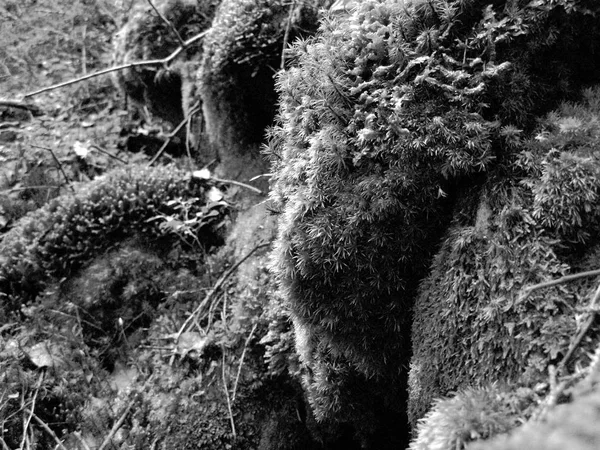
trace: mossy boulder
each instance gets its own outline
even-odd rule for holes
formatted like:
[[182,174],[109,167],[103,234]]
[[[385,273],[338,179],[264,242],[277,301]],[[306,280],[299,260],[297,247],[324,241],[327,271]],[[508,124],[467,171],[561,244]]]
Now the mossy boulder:
[[[146,2],[137,2],[129,13],[125,23],[114,38],[113,64],[118,65],[139,61],[155,60],[165,58],[182,45],[173,27],[184,41],[193,37],[210,27],[219,0],[200,1],[194,0],[161,0],[152,2],[162,17]],[[188,102],[194,72],[199,63],[202,50],[202,41],[190,45],[180,57],[166,68],[159,65],[130,68],[115,73],[115,81],[143,117],[145,107],[154,115],[176,126],[183,120],[194,106]],[[171,24],[166,24],[165,19]]]
[[[281,294],[293,316],[298,350],[305,367],[305,385],[318,418],[354,424],[367,447],[382,448],[406,431],[384,425],[391,416],[403,423],[404,394],[411,339],[420,347],[423,335],[440,329],[411,327],[413,306],[421,279],[426,278],[440,239],[453,233],[463,216],[473,221],[479,209],[484,225],[488,211],[509,230],[506,241],[531,234],[530,247],[515,264],[524,263],[524,283],[566,273],[568,267],[554,254],[553,237],[534,230],[526,215],[504,203],[511,199],[494,193],[489,201],[480,196],[484,189],[503,189],[492,180],[512,177],[514,158],[522,149],[514,143],[534,129],[536,117],[557,106],[561,100],[576,96],[583,85],[600,80],[600,65],[580,63],[598,52],[597,40],[589,36],[600,36],[599,7],[594,2],[422,1],[362,1],[349,16],[325,20],[317,37],[294,44],[296,64],[277,79],[280,104],[278,123],[271,131],[267,150],[274,158],[272,202],[281,215],[272,266],[278,278]],[[447,370],[476,371],[480,368],[453,361]],[[474,346],[486,344],[470,334],[465,324],[465,339]],[[435,371],[423,370],[415,379],[437,376]],[[442,277],[453,267],[449,264],[436,269]],[[415,325],[426,319],[417,306]],[[501,359],[502,354],[491,351],[485,357]],[[432,294],[431,308],[442,299]],[[527,259],[529,254],[537,255],[535,264]],[[443,342],[432,351],[445,351]],[[461,313],[450,309],[449,316]],[[490,288],[512,289],[504,285]]]
[[[531,387],[546,380],[549,364],[557,365],[568,352],[580,324],[575,311],[587,308],[596,286],[595,278],[585,278],[530,292],[528,286],[597,267],[600,238],[600,218],[596,201],[600,192],[600,161],[598,154],[600,131],[597,125],[599,90],[587,90],[581,104],[566,104],[548,116],[532,138],[523,140],[512,164],[513,175],[491,178],[482,194],[477,214],[471,215],[470,223],[452,226],[433,263],[431,275],[422,283],[415,307],[413,329],[413,356],[411,361],[409,409],[413,423],[427,411],[433,398],[470,385],[496,381]],[[594,325],[569,361],[569,366],[587,361],[587,355],[597,343],[598,326]]]
[[218,9],[212,26],[205,39],[202,63],[197,73],[197,92],[202,101],[206,135],[221,163],[220,172],[228,176],[242,171],[249,177],[266,172],[269,165],[261,158],[260,149],[266,127],[271,125],[276,111],[277,95],[274,88],[275,75],[285,60],[286,46],[301,36],[308,36],[316,31],[320,19],[319,8],[330,6],[331,0],[313,0],[291,4],[285,1],[247,0],[224,0]]
[[[114,170],[79,188],[75,194],[62,196],[52,200],[48,204],[24,217],[8,232],[4,234],[0,247],[0,291],[2,295],[2,315],[17,311],[22,304],[35,299],[51,277],[58,278],[66,276],[110,247],[128,238],[138,237],[159,246],[167,247],[179,238],[162,225],[165,217],[180,218],[183,222],[185,213],[207,215],[209,219],[199,232],[199,238],[207,249],[222,242],[222,232],[212,228],[226,212],[225,204],[221,202],[211,203],[207,195],[214,183],[209,180],[192,178],[190,173],[171,166],[153,168],[134,166],[126,168]],[[187,199],[190,207],[189,211],[178,208],[178,200]],[[206,208],[214,205],[214,213],[209,216]]]

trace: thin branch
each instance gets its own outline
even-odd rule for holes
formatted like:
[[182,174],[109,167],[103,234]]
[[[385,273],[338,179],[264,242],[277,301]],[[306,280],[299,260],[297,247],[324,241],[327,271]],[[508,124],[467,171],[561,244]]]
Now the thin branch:
[[263,191],[253,186],[246,184],[245,183],[233,180],[229,180],[212,177],[214,181],[226,184],[231,184],[246,188],[255,192],[262,195]]
[[28,110],[34,115],[40,115],[43,113],[40,107],[36,105],[22,102],[18,101],[8,100],[1,99],[0,102],[0,107],[10,107]]
[[565,276],[558,279],[545,282],[524,288],[525,294],[525,298],[530,295],[533,291],[544,288],[553,286],[571,281],[582,278],[600,275],[600,268],[595,270],[587,271]]
[[[190,119],[192,115],[191,113],[187,117],[182,120],[177,126],[169,135],[167,139],[163,144],[155,155],[148,164],[148,166],[152,166],[156,161],[162,154],[170,142],[171,142],[172,138],[176,136],[179,131],[183,128]],[[193,111],[194,113],[197,111]]]
[[73,433],[85,450],[91,450],[87,443],[83,438],[81,435],[81,433],[77,431],[76,431]]
[[179,330],[175,338],[175,344],[177,344],[180,337],[183,333],[188,325],[199,312],[209,303],[219,290],[227,279],[235,272],[240,265],[250,257],[253,253],[262,248],[264,248],[270,245],[269,243],[263,243],[254,247],[254,248],[238,261],[226,272],[219,278],[213,287],[194,311],[187,318]]
[[124,164],[127,164],[127,162],[121,158],[117,156],[112,154],[106,150],[94,144],[92,144],[91,147],[104,154]]
[[104,450],[109,444],[116,433],[121,427],[134,404],[135,400],[132,400],[127,407],[124,412],[119,419],[113,426],[111,430],[98,449],[99,450]]
[[152,2],[151,0],[147,0],[150,5],[160,18],[168,27],[170,27],[173,32],[182,46],[185,47],[185,42],[173,24],[158,10]]
[[6,443],[2,437],[0,435],[0,442],[2,445],[3,450],[11,450]]
[[239,380],[241,373],[246,352],[250,342],[257,327],[257,324],[255,323],[249,335],[246,340],[240,360],[236,376],[234,383],[232,394],[232,403],[235,402],[236,394]]
[[42,381],[44,377],[44,372],[41,372],[38,381],[34,394],[31,405],[31,409],[28,413],[28,417],[24,425],[23,434],[23,438],[20,447],[21,450],[25,448],[26,438],[27,440],[27,434],[32,417],[34,413],[36,401],[41,385]]
[[64,177],[67,182],[67,184],[73,193],[75,191],[73,187],[70,183],[71,183],[71,181],[64,170],[62,164],[56,156],[53,150],[50,148],[33,144],[29,144],[33,147],[38,148],[49,151],[51,154],[54,160],[57,164],[60,171]]
[[32,415],[30,416],[55,440],[57,444],[57,447],[62,449],[63,450],[67,450],[63,444],[49,426],[38,417],[34,412],[27,409],[25,409],[25,412]]
[[229,395],[226,377],[225,372],[225,352],[224,345],[222,345],[222,376],[223,386],[226,398],[231,427],[234,440],[237,437],[234,419],[232,410],[230,397]]
[[37,189],[60,189],[60,186],[48,185],[33,185],[35,186],[15,187],[14,187],[8,190],[8,192],[15,192],[27,190],[32,189],[32,190]]
[[167,65],[179,55],[184,50],[191,45],[200,40],[205,36],[208,30],[206,30],[184,42],[185,45],[179,47],[167,57],[160,59],[137,61],[116,66],[101,70],[93,73],[44,88],[25,94],[24,98],[31,97],[42,93],[60,88],[113,72],[136,67],[148,66]]
[[570,344],[568,350],[566,354],[560,362],[558,366],[559,373],[563,369],[575,350],[579,345],[585,335],[594,321],[595,317],[595,313],[594,309],[600,299],[600,285],[598,285],[595,293],[588,307],[590,311],[589,315],[581,327],[578,333]]
[[282,49],[280,70],[285,70],[285,52],[288,45],[289,37],[290,33],[293,14],[296,4],[296,0],[293,0],[291,4],[289,14],[287,20],[286,28],[284,36]]

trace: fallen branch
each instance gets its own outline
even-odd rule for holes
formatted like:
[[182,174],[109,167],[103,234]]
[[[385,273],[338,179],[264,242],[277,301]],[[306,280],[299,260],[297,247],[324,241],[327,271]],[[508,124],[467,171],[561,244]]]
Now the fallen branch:
[[[34,413],[36,401],[44,376],[45,372],[41,372],[38,381],[33,397],[31,405],[31,410],[26,410],[30,412],[28,412],[28,417],[24,424],[23,429],[23,438],[20,447],[21,450],[23,450],[25,447],[27,436],[27,434],[32,417]],[[23,408],[24,410],[27,408]]]
[[127,164],[127,162],[121,158],[117,156],[112,154],[106,150],[94,144],[92,144],[91,147],[104,154],[124,164]]
[[571,342],[568,350],[566,354],[560,362],[558,368],[559,373],[563,370],[573,353],[578,346],[594,321],[595,317],[595,308],[597,304],[600,299],[600,285],[598,285],[595,293],[588,307],[589,311],[589,315],[579,330],[578,334],[574,338]]
[[257,193],[262,195],[263,191],[253,186],[238,181],[232,180],[223,179],[212,177],[213,180],[224,184],[231,184],[239,186],[253,191]]
[[162,154],[168,145],[171,141],[173,137],[175,137],[180,130],[184,127],[196,112],[197,112],[198,108],[192,110],[189,115],[180,122],[177,126],[169,135],[167,139],[163,144],[155,155],[148,164],[148,166],[152,166],[156,161]]
[[71,183],[71,181],[64,170],[62,164],[56,156],[53,150],[50,148],[33,144],[29,144],[33,147],[42,149],[50,152],[54,160],[57,164],[58,168],[64,177],[67,182],[67,184],[73,193],[75,191],[73,187],[70,183]]
[[240,265],[250,257],[253,253],[262,248],[264,248],[270,245],[269,243],[263,243],[256,246],[242,258],[238,261],[226,272],[219,278],[213,287],[194,311],[190,314],[181,327],[175,337],[175,345],[177,345],[179,339],[189,324],[198,313],[207,305],[229,277],[235,272]]
[[222,378],[224,390],[226,398],[231,427],[233,436],[235,441],[237,436],[233,414],[231,404],[227,383],[225,372],[225,352],[224,345],[222,345]]
[[39,106],[33,104],[10,100],[0,100],[0,107],[9,107],[28,110],[35,116],[44,114]]
[[10,448],[6,443],[2,437],[0,435],[0,442],[2,445],[3,450],[11,450]]
[[147,0],[150,5],[160,18],[173,32],[182,46],[185,46],[185,42],[175,27],[155,6],[151,0]]
[[46,92],[74,84],[93,78],[113,72],[136,67],[148,66],[167,65],[179,55],[184,50],[204,37],[208,30],[205,31],[185,41],[183,45],[179,47],[167,57],[160,59],[148,60],[132,62],[108,68],[83,76],[25,94],[24,98],[31,97]]
[[31,414],[31,417],[55,440],[57,444],[57,448],[59,448],[63,450],[67,450],[63,444],[59,439],[56,434],[52,431],[48,425],[44,422],[35,414],[31,411],[27,409],[25,409],[25,413]]
[[293,0],[291,4],[287,20],[286,27],[284,35],[282,50],[281,59],[280,69],[283,70],[285,69],[285,54],[289,39],[294,10],[296,5],[296,0]]
[[234,383],[232,394],[232,403],[235,402],[236,394],[239,380],[241,373],[246,352],[250,342],[257,327],[255,323],[250,333],[245,342],[237,372],[236,377]]
[[120,429],[133,406],[135,400],[132,400],[129,404],[124,412],[119,419],[113,426],[111,430],[98,449],[99,450],[103,450],[107,447],[118,430]]
[[587,271],[561,277],[561,278],[541,283],[531,286],[524,288],[524,295],[523,299],[527,298],[533,291],[544,288],[553,286],[575,280],[582,278],[600,275],[600,269],[594,269],[596,270]]

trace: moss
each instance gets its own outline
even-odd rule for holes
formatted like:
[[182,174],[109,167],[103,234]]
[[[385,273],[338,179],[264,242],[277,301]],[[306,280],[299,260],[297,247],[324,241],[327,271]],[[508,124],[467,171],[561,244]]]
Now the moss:
[[469,388],[462,390],[449,398],[437,399],[426,416],[419,421],[415,440],[411,443],[410,450],[456,450],[463,449],[472,441],[485,439],[511,430],[520,424],[523,406],[515,394],[505,392],[493,385],[483,388]]
[[[566,353],[578,328],[578,319],[574,311],[587,305],[594,285],[592,278],[526,293],[527,286],[573,273],[570,262],[578,258],[578,270],[588,270],[597,267],[597,246],[600,223],[595,199],[600,192],[599,130],[597,126],[599,90],[589,90],[580,104],[566,104],[547,117],[534,137],[522,140],[518,147],[522,150],[514,159],[512,177],[490,178],[477,215],[471,225],[455,225],[448,233],[440,251],[433,262],[431,275],[423,282],[416,304],[413,328],[413,357],[411,362],[409,406],[412,424],[429,409],[432,399],[462,387],[479,383],[498,381],[528,386],[545,381],[549,365],[558,363]],[[595,339],[586,339],[576,351],[575,362],[585,360]]]
[[[183,59],[186,63],[173,65],[167,69],[151,67],[134,68],[117,72],[115,76],[117,83],[142,112],[145,106],[154,114],[176,126],[184,119],[184,110],[182,89],[188,89],[191,69],[186,65],[191,64],[196,67],[201,55],[202,44],[191,45],[185,52]],[[119,32],[114,42],[114,63],[123,64],[128,62],[158,59],[166,57],[181,45],[175,33],[154,10],[149,4],[141,2],[135,5],[130,12],[126,23]],[[216,9],[221,0],[200,1],[192,0],[164,0],[152,2],[160,12],[175,28],[183,40],[187,40],[210,27]],[[189,108],[193,105],[185,105],[185,109]]]
[[[585,69],[576,58],[595,53],[598,45],[588,36],[598,36],[598,4],[567,2],[447,1],[362,1],[348,18],[326,20],[316,38],[295,43],[295,66],[280,75],[277,87],[280,94],[279,124],[272,129],[267,151],[274,156],[274,185],[272,199],[281,214],[272,265],[294,319],[309,337],[311,358],[305,358],[309,373],[320,373],[324,364],[335,377],[322,376],[309,382],[318,418],[339,418],[338,411],[346,409],[327,396],[339,391],[333,384],[364,377],[383,399],[395,394],[388,387],[402,385],[409,351],[410,322],[416,287],[427,270],[440,235],[449,227],[453,204],[462,202],[465,191],[478,191],[486,175],[505,170],[517,150],[510,140],[516,129],[531,130],[536,116],[600,75],[599,66],[593,63]],[[553,259],[550,239],[545,243],[532,242],[532,252],[546,258],[547,276],[562,273],[564,267]],[[360,393],[343,389],[342,403],[349,400],[348,411],[360,410]],[[401,416],[402,388],[398,388],[395,413]],[[415,339],[433,329],[427,326]],[[486,243],[473,241],[473,248]],[[553,62],[542,64],[542,56]]]
[[[192,203],[191,214],[201,213],[206,203],[206,194],[212,185],[210,181],[190,179],[189,174],[170,166],[159,168],[130,167],[113,171],[84,186],[74,195],[66,195],[53,200],[42,208],[30,213],[19,221],[3,238],[0,248],[0,291],[3,297],[3,313],[18,310],[22,304],[34,299],[50,276],[59,278],[67,275],[114,244],[129,237],[144,236],[150,241],[165,238],[169,241],[169,235],[157,220],[148,220],[163,215],[177,217],[185,212],[176,208],[168,201],[180,198],[197,200]],[[206,247],[217,244],[221,239],[208,222],[200,237]],[[224,213],[224,206],[218,206],[217,211]],[[222,216],[218,214],[214,220]]]
[[313,33],[318,24],[318,8],[332,3],[327,0],[315,0],[290,4],[284,1],[248,0],[225,0],[218,9],[213,25],[205,39],[203,61],[198,73],[199,90],[208,107],[207,128],[224,151],[227,147],[261,143],[266,126],[272,124],[277,98],[274,89],[274,75],[280,66],[286,32],[290,44],[297,36]]
[[551,412],[547,421],[540,423],[529,423],[507,435],[503,435],[491,440],[478,442],[468,446],[468,450],[514,450],[526,448],[533,450],[565,450],[569,449],[588,450],[593,450],[600,447],[600,432],[598,426],[600,419],[600,392],[597,388],[583,397],[578,397],[571,403],[558,406],[555,411]]

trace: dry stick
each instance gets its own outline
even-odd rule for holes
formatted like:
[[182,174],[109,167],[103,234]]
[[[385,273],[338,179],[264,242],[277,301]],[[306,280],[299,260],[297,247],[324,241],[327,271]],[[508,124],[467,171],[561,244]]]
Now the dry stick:
[[223,344],[222,347],[222,377],[223,385],[227,403],[230,421],[233,436],[235,441],[237,436],[236,431],[231,404],[231,402],[228,390],[226,377],[225,372],[225,349]]
[[60,189],[60,186],[46,185],[35,185],[35,186],[15,187],[10,189],[9,192],[14,192],[32,189]]
[[596,312],[595,313],[594,309],[600,298],[600,285],[598,285],[595,293],[589,305],[590,312],[588,317],[571,343],[568,350],[566,355],[564,357],[560,362],[558,366],[558,371],[561,372],[572,355],[575,350],[578,346],[585,335],[594,321]]
[[27,409],[25,409],[25,412],[30,413],[33,418],[56,442],[58,447],[62,449],[63,450],[67,450],[63,444],[59,439],[55,433],[50,429],[48,425],[39,418],[34,412]]
[[151,0],[147,0],[150,5],[153,9],[158,15],[162,21],[166,23],[171,29],[175,35],[182,46],[185,46],[185,42],[173,24],[167,18],[163,16],[159,10],[154,5]]
[[124,64],[112,67],[95,72],[85,76],[73,79],[35,91],[25,94],[23,98],[26,98],[37,95],[41,93],[60,88],[73,84],[113,72],[130,68],[145,66],[167,65],[179,55],[183,50],[203,38],[208,31],[208,29],[185,41],[183,46],[179,47],[172,53],[168,56],[162,59],[138,61]]
[[33,144],[30,145],[33,147],[38,148],[49,151],[51,154],[54,160],[57,164],[60,171],[64,177],[67,182],[67,184],[72,191],[72,192],[76,192],[75,191],[73,187],[70,183],[71,183],[71,181],[67,175],[64,170],[61,162],[59,161],[54,152],[51,148],[46,147]]
[[104,440],[98,449],[99,450],[104,450],[118,430],[120,429],[134,404],[135,400],[132,400],[129,404],[124,412],[119,419],[113,426],[109,434]]
[[16,108],[23,109],[30,111],[33,115],[41,115],[42,112],[39,106],[33,104],[29,104],[18,101],[8,100],[0,100],[0,107],[4,106],[8,107],[12,107]]
[[127,164],[127,162],[121,158],[117,156],[112,154],[106,150],[94,144],[92,144],[91,147],[108,156],[124,164]]
[[565,276],[558,279],[545,282],[541,283],[525,288],[525,299],[532,291],[539,289],[553,286],[570,281],[586,277],[600,275],[600,268],[595,270],[587,271]]
[[257,327],[257,324],[255,323],[247,339],[246,339],[237,372],[232,393],[232,403],[235,402],[237,388],[246,352],[250,342]]
[[238,181],[232,180],[223,179],[212,177],[214,181],[226,184],[231,184],[246,188],[247,189],[251,190],[259,194],[263,194],[263,191],[253,186]]
[[82,437],[80,432],[75,431],[73,434],[84,448],[84,450],[91,450],[86,441]]
[[41,372],[38,381],[34,394],[32,401],[31,407],[31,411],[28,412],[29,416],[24,425],[23,438],[20,447],[21,450],[25,448],[25,444],[27,437],[27,433],[35,408],[35,404],[44,375],[44,372]]
[[0,442],[2,445],[3,450],[11,450],[6,443],[2,437],[0,435]]
[[246,260],[256,251],[271,244],[268,243],[263,243],[256,246],[242,258],[238,261],[226,272],[221,276],[196,309],[190,314],[181,327],[178,332],[175,339],[176,344],[190,322],[211,300],[225,282],[235,271]]
[[281,59],[281,64],[280,69],[284,71],[285,65],[285,53],[289,38],[294,9],[296,4],[296,0],[293,0],[291,4],[289,14],[287,20],[286,28],[284,36],[283,43]]
[[189,117],[184,118],[182,122],[180,122],[178,126],[170,133],[167,139],[163,144],[155,155],[152,159],[148,164],[148,166],[152,166],[156,161],[162,154],[172,139],[190,119],[193,111],[193,113],[198,112],[194,110],[187,116]]
[[186,150],[188,158],[188,171],[192,172],[193,161],[190,149],[190,145],[191,137],[192,130],[191,129],[193,116],[200,110],[200,105],[198,100],[189,112],[186,124],[186,137],[185,142]]

